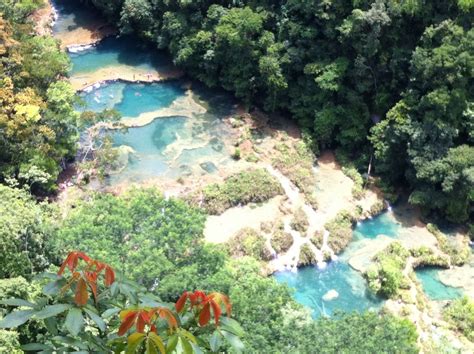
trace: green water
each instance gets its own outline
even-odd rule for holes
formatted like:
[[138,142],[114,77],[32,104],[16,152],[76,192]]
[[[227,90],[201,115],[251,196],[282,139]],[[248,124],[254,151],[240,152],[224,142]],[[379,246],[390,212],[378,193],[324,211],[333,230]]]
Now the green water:
[[95,46],[89,49],[75,53],[69,53],[72,63],[72,69],[71,74],[74,75],[93,72],[103,68],[121,65],[126,65],[150,71],[155,70],[166,71],[172,69],[172,64],[169,58],[164,52],[150,49],[144,46],[141,41],[134,37],[107,37]]
[[439,279],[439,275],[440,269],[432,267],[423,267],[425,268],[420,268],[415,271],[417,277],[420,281],[422,285],[424,291],[429,298],[433,300],[449,300],[457,298],[462,296],[462,291],[456,288],[447,286],[442,283]]
[[[376,297],[368,291],[365,281],[361,274],[354,270],[346,262],[330,262],[325,270],[320,270],[315,267],[308,267],[300,268],[297,273],[287,272],[279,272],[274,275],[275,279],[279,282],[288,284],[290,287],[295,289],[294,298],[300,303],[312,309],[314,318],[323,315],[332,315],[336,310],[349,312],[354,311],[362,311],[372,309],[377,309],[383,304],[382,300]],[[326,302],[322,297],[330,290],[336,290],[340,296],[332,300]]]
[[89,23],[93,20],[100,18],[98,14],[96,14],[83,6],[79,1],[75,0],[56,0],[51,2],[58,12],[59,16],[56,20],[53,26],[53,34],[63,33],[77,29],[83,27],[87,27]]
[[97,112],[107,109],[113,108],[120,112],[123,117],[135,117],[145,112],[149,112],[170,106],[173,101],[184,95],[185,91],[182,87],[183,82],[177,81],[172,82],[147,84],[127,84],[120,82],[110,83],[88,93],[83,93],[82,97],[86,104],[84,108],[90,110]]
[[373,218],[364,220],[363,222],[359,223],[355,229],[353,234],[355,239],[368,238],[373,239],[380,235],[385,235],[391,237],[395,237],[397,236],[401,226],[394,218],[392,213],[388,212],[385,212]]
[[[297,273],[287,272],[279,272],[274,275],[277,281],[285,283],[295,289],[294,297],[300,303],[312,309],[314,318],[326,314],[330,315],[336,310],[348,312],[355,311],[361,311],[380,308],[383,303],[381,299],[375,296],[368,290],[365,280],[361,274],[350,267],[347,262],[349,249],[341,254],[338,261],[329,263],[325,269],[320,270],[315,267],[306,267],[299,269]],[[374,239],[379,233],[396,238],[400,226],[395,220],[390,213],[384,213],[378,216],[359,223],[353,231],[354,239],[349,248],[356,248],[357,241],[366,238]],[[340,296],[330,301],[324,301],[323,296],[330,290],[336,290]]]
[[[192,113],[190,117],[175,116],[158,118],[149,124],[142,127],[130,128],[125,132],[111,131],[115,147],[126,146],[134,150],[125,160],[129,163],[122,169],[111,174],[105,182],[109,185],[125,183],[141,182],[158,177],[176,178],[184,176],[216,173],[224,166],[233,162],[224,143],[232,134],[231,128],[223,122],[222,118],[234,111],[234,101],[226,94],[205,89],[195,84],[194,96],[198,103],[209,109],[206,113]],[[150,84],[130,84],[119,82],[105,84],[96,89],[81,95],[85,105],[81,110],[89,109],[95,111],[111,108],[118,110],[124,117],[135,117],[144,112],[152,112],[162,108],[170,107],[179,98],[186,94],[181,80]]]

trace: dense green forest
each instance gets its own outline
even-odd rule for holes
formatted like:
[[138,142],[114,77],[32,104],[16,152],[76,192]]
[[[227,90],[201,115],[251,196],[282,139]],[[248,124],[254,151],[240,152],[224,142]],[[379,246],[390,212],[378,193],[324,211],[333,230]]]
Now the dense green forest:
[[[38,0],[0,1],[0,353],[22,353],[21,345],[40,343],[22,349],[64,352],[108,352],[129,347],[131,353],[145,341],[139,326],[147,326],[146,352],[202,352],[242,351],[252,353],[328,353],[418,353],[416,325],[384,312],[346,313],[314,320],[308,310],[294,300],[290,289],[263,274],[260,260],[248,256],[235,259],[228,246],[205,243],[203,235],[206,212],[179,199],[166,198],[156,189],[133,189],[121,195],[94,193],[61,209],[57,204],[36,199],[55,192],[59,175],[66,163],[74,158],[81,129],[102,116],[87,112],[82,116],[74,110],[77,95],[64,78],[70,67],[68,56],[51,36],[35,36],[28,14],[43,4]],[[409,189],[411,203],[422,206],[427,213],[455,222],[472,223],[474,192],[474,34],[472,27],[474,4],[471,0],[443,1],[402,0],[362,1],[327,0],[253,1],[91,0],[86,3],[99,9],[125,33],[134,32],[160,48],[169,50],[176,64],[207,85],[221,87],[235,94],[250,108],[255,106],[292,116],[320,148],[333,148],[355,162],[362,172],[370,165],[389,187]],[[446,311],[456,327],[472,336],[472,302],[461,300]],[[232,303],[232,320],[225,319],[221,314],[211,299],[226,299],[225,293]],[[181,311],[180,294],[199,289],[200,304],[189,294],[190,312]],[[164,337],[166,346],[152,334],[157,332]],[[152,320],[161,325],[153,329]],[[172,319],[179,321],[179,330]]]
[[270,112],[279,111],[291,115],[303,129],[308,130],[320,147],[336,148],[356,161],[361,171],[366,171],[371,159],[374,173],[382,176],[389,185],[409,189],[411,203],[422,206],[426,212],[456,222],[471,220],[474,195],[473,103],[474,35],[472,27],[474,4],[471,0],[430,1],[414,0],[360,0],[258,1],[206,1],[90,0],[92,4],[104,12],[125,33],[135,32],[158,46],[169,50],[175,62],[193,76],[210,86],[218,86],[230,91],[250,106],[256,105]]

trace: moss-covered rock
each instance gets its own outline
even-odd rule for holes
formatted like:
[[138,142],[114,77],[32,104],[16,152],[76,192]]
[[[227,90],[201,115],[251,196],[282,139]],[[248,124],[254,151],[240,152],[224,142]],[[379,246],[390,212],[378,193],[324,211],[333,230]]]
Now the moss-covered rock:
[[235,257],[251,256],[259,260],[267,261],[273,259],[270,251],[266,245],[266,239],[254,229],[249,228],[242,229],[226,243],[230,254]]
[[277,229],[274,233],[271,238],[271,244],[274,250],[278,253],[283,253],[289,250],[293,243],[294,242],[293,237],[282,229]]
[[311,249],[308,244],[303,244],[300,249],[300,251],[298,265],[309,265],[316,264],[317,262],[316,257],[315,255]]
[[448,237],[438,229],[436,225],[432,224],[428,224],[427,228],[437,239],[440,250],[448,255],[450,259],[452,265],[460,266],[466,263],[469,259],[471,255],[471,249],[469,245],[468,239],[465,237]]
[[306,214],[303,210],[302,208],[298,208],[293,215],[293,218],[291,223],[291,227],[295,230],[301,233],[302,236],[306,236],[306,232],[308,228],[309,224],[309,222]]
[[352,225],[354,218],[352,214],[346,211],[342,211],[333,219],[329,222],[325,224],[325,229],[329,232],[328,245],[336,254],[344,250],[352,239]]

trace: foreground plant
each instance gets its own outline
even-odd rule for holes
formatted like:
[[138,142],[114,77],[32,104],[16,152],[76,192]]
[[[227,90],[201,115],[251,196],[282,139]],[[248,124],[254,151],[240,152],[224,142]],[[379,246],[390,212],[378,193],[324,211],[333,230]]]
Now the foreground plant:
[[[161,353],[200,353],[204,351],[216,352],[231,347],[238,353],[244,348],[239,338],[243,333],[238,323],[230,318],[232,305],[226,295],[218,293],[207,294],[201,291],[185,292],[175,304],[162,303],[158,298],[133,282],[117,279],[114,270],[108,265],[91,258],[82,252],[70,252],[61,266],[57,274],[43,274],[40,279],[49,279],[43,288],[44,296],[38,297],[32,302],[21,299],[11,299],[1,300],[2,304],[19,308],[6,316],[0,323],[0,328],[16,328],[31,320],[39,327],[45,326],[47,332],[42,338],[42,343],[27,344],[21,348],[26,351],[63,352],[85,351],[92,352]],[[70,274],[65,277],[66,270]]]

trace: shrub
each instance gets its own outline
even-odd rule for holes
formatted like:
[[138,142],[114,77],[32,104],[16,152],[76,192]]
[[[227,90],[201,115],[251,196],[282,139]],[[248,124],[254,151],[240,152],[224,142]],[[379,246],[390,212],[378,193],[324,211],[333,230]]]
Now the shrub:
[[306,214],[302,208],[300,206],[295,212],[292,219],[291,226],[294,230],[298,231],[303,235],[301,236],[305,236],[309,225],[309,222]]
[[474,303],[469,297],[465,296],[462,298],[454,301],[442,312],[445,318],[453,327],[461,332],[465,337],[471,341],[474,341]]
[[251,256],[257,259],[266,261],[270,260],[272,256],[266,244],[266,239],[255,230],[251,228],[244,228],[229,240],[227,244],[230,254],[235,257]]
[[303,244],[300,249],[298,265],[307,265],[316,264],[316,259],[314,254],[310,247],[306,244]]
[[[228,178],[221,184],[212,184],[205,187],[202,191],[203,198],[202,202],[202,206],[209,214],[218,215],[222,213],[226,210],[234,206],[241,204],[247,204],[253,202],[264,202],[275,196],[284,192],[279,182],[264,169],[250,170],[233,175]],[[198,205],[200,201],[200,193],[196,193],[187,198],[193,205]]]
[[241,151],[239,147],[236,147],[232,155],[232,158],[235,160],[240,160],[241,158]]
[[282,229],[277,229],[274,233],[271,238],[271,244],[274,250],[278,253],[283,253],[289,250],[292,245],[294,240],[293,239],[292,235],[286,232]]

